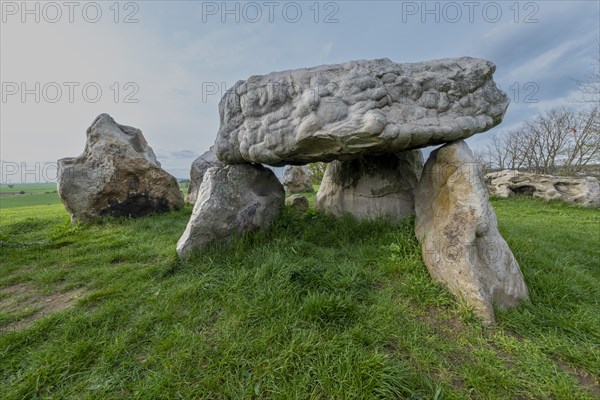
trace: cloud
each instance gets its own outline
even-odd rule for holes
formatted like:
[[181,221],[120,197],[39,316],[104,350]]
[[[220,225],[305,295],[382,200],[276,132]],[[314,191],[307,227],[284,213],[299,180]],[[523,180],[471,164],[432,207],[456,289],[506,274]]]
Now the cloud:
[[536,56],[532,59],[526,60],[520,65],[512,69],[511,70],[507,77],[510,80],[523,80],[534,79],[550,70],[552,70],[556,63],[558,61],[568,53],[577,43],[576,41],[568,40],[555,47],[544,52]]

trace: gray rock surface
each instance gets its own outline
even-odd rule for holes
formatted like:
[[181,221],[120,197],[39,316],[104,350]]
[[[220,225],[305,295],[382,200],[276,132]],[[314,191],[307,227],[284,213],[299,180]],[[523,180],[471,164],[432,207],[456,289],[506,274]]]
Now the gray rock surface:
[[309,203],[308,199],[304,196],[297,194],[295,194],[290,196],[285,200],[285,204],[290,206],[296,211],[301,213],[306,211],[309,207]]
[[200,251],[213,242],[218,241],[227,242],[235,236],[250,230],[259,228],[263,229],[269,227],[275,219],[284,203],[285,193],[281,184],[272,171],[260,165],[242,164],[219,167],[211,167],[205,173],[192,214],[184,233],[177,243],[177,252],[180,258],[186,258],[192,253]]
[[197,198],[198,190],[203,180],[203,177],[207,169],[214,166],[222,166],[223,164],[219,161],[211,148],[211,149],[195,159],[191,166],[190,173],[190,181],[186,198],[186,202],[190,204],[195,204]]
[[446,145],[432,153],[426,163],[415,195],[416,215],[416,234],[422,245],[422,256],[433,278],[447,286],[452,293],[472,307],[475,313],[488,323],[495,321],[493,306],[507,308],[515,305],[528,297],[528,291],[518,265],[507,244],[499,233],[495,214],[491,207],[481,171],[466,143],[461,140]]
[[600,207],[600,184],[597,178],[591,177],[566,177],[547,175],[529,173],[512,170],[505,170],[497,172],[490,173],[485,176],[485,181],[489,190],[491,195],[505,198],[514,195],[525,195],[542,198],[548,200],[559,199],[563,201],[589,207]]
[[139,217],[155,213],[165,212],[182,208],[184,200],[176,179],[171,175],[162,169],[153,152],[139,129],[118,124],[107,114],[100,114],[88,129],[86,146],[83,154],[75,158],[65,158],[58,160],[58,173],[57,182],[58,192],[63,203],[71,215],[72,221],[89,221],[108,216],[121,217]]
[[283,185],[286,193],[290,193],[313,192],[314,190],[310,177],[308,167],[304,166],[290,166],[285,167],[283,178]]
[[485,60],[464,57],[415,63],[398,64],[387,59],[352,61],[343,64],[329,65],[272,73],[262,76],[253,76],[229,89],[221,100],[219,107],[221,124],[215,146],[215,151],[219,159],[227,163],[255,162],[273,165],[302,164],[317,161],[348,160],[367,154],[374,155],[424,147],[464,138],[489,129],[501,122],[509,100],[493,81],[494,64]]
[[410,150],[399,153],[377,156],[366,156],[350,161],[333,161],[328,166],[316,197],[315,208],[322,211],[338,216],[348,213],[359,219],[373,219],[379,217],[383,217],[395,222],[399,222],[404,218],[414,214],[414,191],[417,185],[423,166],[423,157],[420,150]]

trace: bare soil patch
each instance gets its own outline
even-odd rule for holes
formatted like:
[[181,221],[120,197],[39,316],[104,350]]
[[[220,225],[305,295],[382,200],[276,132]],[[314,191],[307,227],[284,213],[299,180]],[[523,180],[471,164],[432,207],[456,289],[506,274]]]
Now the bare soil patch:
[[556,362],[559,367],[570,375],[578,381],[580,385],[584,387],[595,395],[600,398],[600,387],[597,381],[592,375],[585,371],[578,369],[573,368],[561,360],[557,360]]
[[3,324],[0,323],[0,332],[5,331],[19,331],[28,328],[36,321],[50,314],[67,309],[74,305],[78,299],[84,296],[88,291],[84,288],[77,288],[65,291],[61,291],[57,287],[57,291],[48,294],[39,292],[30,282],[24,282],[2,288],[0,288],[0,310],[6,314],[13,315],[26,314],[22,318]]

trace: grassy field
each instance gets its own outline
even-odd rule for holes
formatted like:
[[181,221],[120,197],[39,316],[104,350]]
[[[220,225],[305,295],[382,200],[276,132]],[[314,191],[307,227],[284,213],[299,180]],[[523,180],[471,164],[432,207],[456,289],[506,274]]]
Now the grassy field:
[[19,183],[15,184],[0,184],[0,209],[4,208],[23,207],[42,205],[60,204],[60,199],[56,191],[56,183]]
[[1,267],[0,286],[0,399],[44,398],[170,399],[174,398],[389,399],[592,399],[600,397],[600,211],[528,199],[493,200],[502,232],[520,262],[532,299],[515,310],[499,313],[497,326],[483,327],[468,308],[453,299],[444,289],[431,281],[422,262],[411,219],[398,228],[383,222],[359,223],[349,219],[335,220],[312,211],[300,216],[287,209],[269,232],[248,234],[229,247],[217,247],[183,264],[176,259],[175,246],[192,209],[136,220],[110,220],[100,224],[71,226],[62,205],[10,208],[0,210]]
[[[42,205],[46,205],[61,204],[57,191],[56,183],[19,183],[17,184],[0,184],[0,208],[26,207]],[[187,193],[188,184],[182,184],[180,187],[183,193]]]

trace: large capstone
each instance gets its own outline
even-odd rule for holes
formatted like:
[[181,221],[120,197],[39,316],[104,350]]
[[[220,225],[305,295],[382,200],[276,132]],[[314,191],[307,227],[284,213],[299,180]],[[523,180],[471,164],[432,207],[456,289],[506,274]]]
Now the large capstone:
[[186,198],[186,202],[193,205],[196,201],[199,188],[203,180],[204,175],[208,168],[215,166],[222,166],[222,164],[216,157],[211,147],[211,149],[195,159],[191,166],[190,173],[190,181]]
[[86,146],[83,154],[75,158],[65,158],[58,160],[58,176],[57,180],[58,192],[63,203],[71,215],[73,221],[89,221],[109,216],[118,217],[139,217],[183,208],[184,199],[175,177],[163,170],[154,153],[139,129],[118,124],[107,114],[100,114],[88,129]]
[[423,158],[420,149],[398,153],[378,156],[364,156],[351,161],[334,161],[329,164],[326,170],[320,187],[316,197],[315,205],[316,209],[338,216],[349,214],[359,219],[370,219],[383,218],[395,222],[399,222],[404,218],[414,214],[414,191],[417,185],[423,166]]
[[547,200],[560,200],[588,207],[600,207],[600,184],[597,178],[593,177],[567,177],[520,172],[515,170],[505,170],[497,172],[490,173],[485,176],[485,181],[490,192],[494,196],[500,197],[519,196],[529,196],[541,198]]
[[177,244],[177,252],[180,258],[186,258],[193,253],[201,251],[214,242],[228,242],[233,238],[253,229],[264,229],[269,227],[275,219],[284,203],[285,193],[282,185],[272,171],[260,165],[242,164],[209,168],[204,175],[203,181],[198,192],[198,198],[193,209],[192,215],[184,232]]
[[283,179],[283,183],[285,191],[290,194],[297,193],[308,192],[312,192],[314,191],[311,180],[309,171],[307,166],[287,166],[284,171]]
[[497,87],[492,77],[496,67],[490,61],[463,57],[415,63],[398,64],[387,59],[352,61],[342,64],[328,65],[267,74],[240,81],[226,92],[219,105],[221,123],[215,146],[217,157],[227,163],[304,164],[317,161],[348,160],[364,155],[375,155],[419,148],[465,138],[487,130],[500,123],[509,102],[506,94]]
[[493,322],[495,318],[493,307],[506,308],[516,305],[528,296],[528,291],[518,265],[506,242],[499,233],[495,214],[491,207],[481,171],[468,146],[462,140],[446,145],[430,154],[416,192],[416,234],[422,245],[422,256],[432,277],[447,286],[452,293],[464,301],[486,322]]

